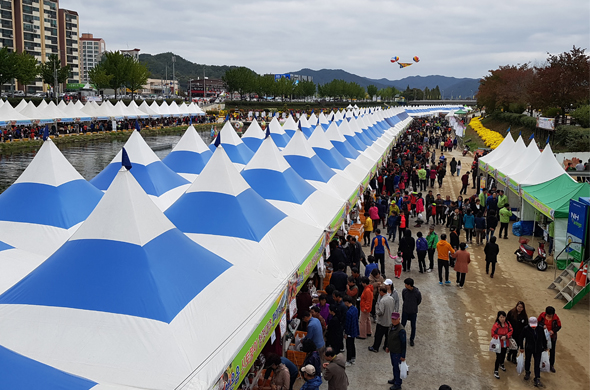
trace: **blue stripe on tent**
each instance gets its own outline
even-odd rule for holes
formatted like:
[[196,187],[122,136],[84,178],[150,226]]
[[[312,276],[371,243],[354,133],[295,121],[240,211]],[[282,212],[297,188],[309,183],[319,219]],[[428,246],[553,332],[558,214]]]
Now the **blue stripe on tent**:
[[[233,163],[237,163],[239,164],[246,165],[250,160],[253,157],[254,153],[246,144],[242,143],[237,145],[225,144],[221,143],[228,156]],[[208,147],[214,152],[216,148],[215,145],[212,144]]]
[[336,173],[329,167],[316,155],[310,158],[296,155],[283,156],[291,166],[300,176],[306,180],[312,180],[327,183]]
[[331,168],[335,169],[343,170],[351,163],[343,157],[337,150],[333,149],[327,150],[329,149],[316,148],[312,148],[315,152],[322,161]]
[[358,151],[363,151],[366,149],[366,145],[360,141],[358,140],[356,136],[353,136],[345,135],[345,139],[349,142],[350,145]]
[[181,173],[200,174],[202,170],[212,156],[212,152],[209,149],[201,153],[187,151],[174,151],[168,154],[162,162],[172,170],[177,173]]
[[397,115],[397,116],[400,120],[401,121],[402,121],[408,118],[410,116],[404,111]]
[[355,149],[347,142],[331,141],[331,142],[334,146],[340,153],[340,154],[346,158],[355,159],[359,156],[359,152]]
[[[169,191],[184,184],[191,184],[186,180],[173,171],[161,161],[156,161],[146,166],[132,162],[132,167],[130,171],[134,177],[148,195],[156,196],[160,196]],[[106,191],[115,177],[117,173],[121,168],[121,164],[117,162],[110,164],[94,178],[89,182],[101,190]]]
[[285,129],[284,130],[285,132],[289,138],[289,141],[291,137],[292,138],[295,133],[295,130]]
[[262,139],[251,137],[244,137],[246,138],[242,138],[243,143],[250,149],[254,152],[256,152],[264,140]]
[[302,127],[301,130],[306,137],[307,138],[309,138],[311,135],[313,131],[311,127]]
[[362,132],[358,133],[355,132],[356,137],[369,147],[370,146],[373,144],[373,141],[369,139],[365,133],[361,131]]
[[377,140],[377,138],[374,134],[374,133],[367,129],[363,129],[363,134],[365,134],[365,136],[373,142]]
[[266,169],[254,169],[241,172],[244,178],[257,193],[265,199],[283,201],[302,205],[308,197],[315,191],[315,188],[308,183],[297,174],[291,167],[282,172]]
[[69,374],[47,365],[14,352],[0,345],[0,389],[7,389],[34,390],[38,389],[73,390],[89,390],[98,383]]
[[282,148],[286,147],[286,146],[290,139],[286,134],[284,134],[270,133],[271,137],[277,147]]
[[177,229],[171,229],[142,246],[118,241],[89,239],[68,241],[40,266],[0,297],[0,304],[17,304],[59,307],[113,313],[140,317],[170,323],[185,306],[217,277],[231,266],[229,262],[201,247]]
[[11,249],[15,248],[14,247],[4,242],[0,241],[0,252],[6,250]]
[[273,227],[287,216],[266,201],[252,189],[249,188],[237,196],[214,192],[194,192],[186,193],[165,212],[166,216],[182,231],[186,233],[207,234],[236,237],[259,242]]
[[[9,187],[0,197],[0,220],[45,225],[68,229],[86,219],[101,199],[103,193],[82,179],[67,182],[57,187],[38,183],[16,183]],[[31,237],[32,241],[36,237]]]
[[328,124],[324,123],[322,123],[321,126],[323,128],[324,132],[328,130],[327,129],[329,128],[329,122]]

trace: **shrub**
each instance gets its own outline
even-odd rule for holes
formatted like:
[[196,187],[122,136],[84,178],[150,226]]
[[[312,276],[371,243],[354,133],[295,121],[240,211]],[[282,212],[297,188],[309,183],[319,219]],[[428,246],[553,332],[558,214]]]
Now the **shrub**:
[[548,117],[552,118],[556,116],[561,114],[561,109],[557,108],[558,107],[554,107],[552,108],[548,108],[543,110],[542,112],[544,117]]
[[589,128],[590,126],[590,105],[585,105],[580,107],[571,113],[571,115],[576,121],[580,125],[585,128]]
[[556,128],[554,139],[556,144],[563,146],[570,152],[587,152],[590,141],[590,128],[584,128],[577,126],[567,125],[563,125]]

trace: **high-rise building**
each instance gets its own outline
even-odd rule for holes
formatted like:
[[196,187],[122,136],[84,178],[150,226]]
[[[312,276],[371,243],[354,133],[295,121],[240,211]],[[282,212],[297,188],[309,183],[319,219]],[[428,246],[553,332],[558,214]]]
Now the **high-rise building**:
[[[68,82],[79,82],[80,76],[79,43],[79,18],[77,12],[66,10],[59,10],[59,0],[0,0],[0,25],[1,29],[0,48],[6,47],[19,53],[25,51],[35,56],[39,63],[45,63],[51,54],[59,55],[63,65],[68,64],[72,69],[71,77]],[[39,77],[33,84],[26,86],[29,93],[45,91],[46,87]],[[25,88],[21,85],[20,90]]]
[[83,83],[89,83],[88,72],[96,66],[101,60],[103,54],[106,50],[106,46],[105,41],[101,38],[97,38],[93,37],[93,34],[83,33],[80,39],[81,55],[80,81]]

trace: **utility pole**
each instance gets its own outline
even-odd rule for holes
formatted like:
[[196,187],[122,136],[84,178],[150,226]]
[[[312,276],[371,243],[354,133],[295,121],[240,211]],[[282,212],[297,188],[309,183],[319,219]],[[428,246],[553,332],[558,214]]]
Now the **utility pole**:
[[166,83],[165,81],[166,89],[166,98],[168,94],[168,87],[169,89],[168,80],[167,76],[168,78],[167,68],[168,70],[167,66],[167,62],[166,64],[166,68],[165,77]]
[[175,79],[175,63],[176,59],[175,56],[172,56],[172,63],[173,71],[172,69],[173,74],[173,78],[172,82],[174,90],[174,94],[175,96],[177,92],[175,86],[176,88]]
[[58,103],[57,86],[57,76],[56,61],[54,61],[54,95],[56,106]]
[[203,96],[205,100],[206,98],[206,89],[205,72],[205,68],[203,65]]

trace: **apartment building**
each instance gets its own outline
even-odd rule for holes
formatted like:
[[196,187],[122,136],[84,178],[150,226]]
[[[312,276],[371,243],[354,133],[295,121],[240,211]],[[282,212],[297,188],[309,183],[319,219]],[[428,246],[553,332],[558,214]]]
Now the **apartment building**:
[[67,83],[80,83],[80,74],[81,70],[79,35],[79,17],[77,12],[64,9],[59,9],[58,19],[59,45],[60,57],[62,66],[69,65],[71,69],[70,77],[67,81]]
[[106,46],[105,41],[101,38],[95,38],[93,34],[83,33],[80,39],[81,53],[80,62],[81,66],[80,71],[80,82],[85,83],[89,82],[88,72],[96,66],[101,60],[102,56],[106,51]]

